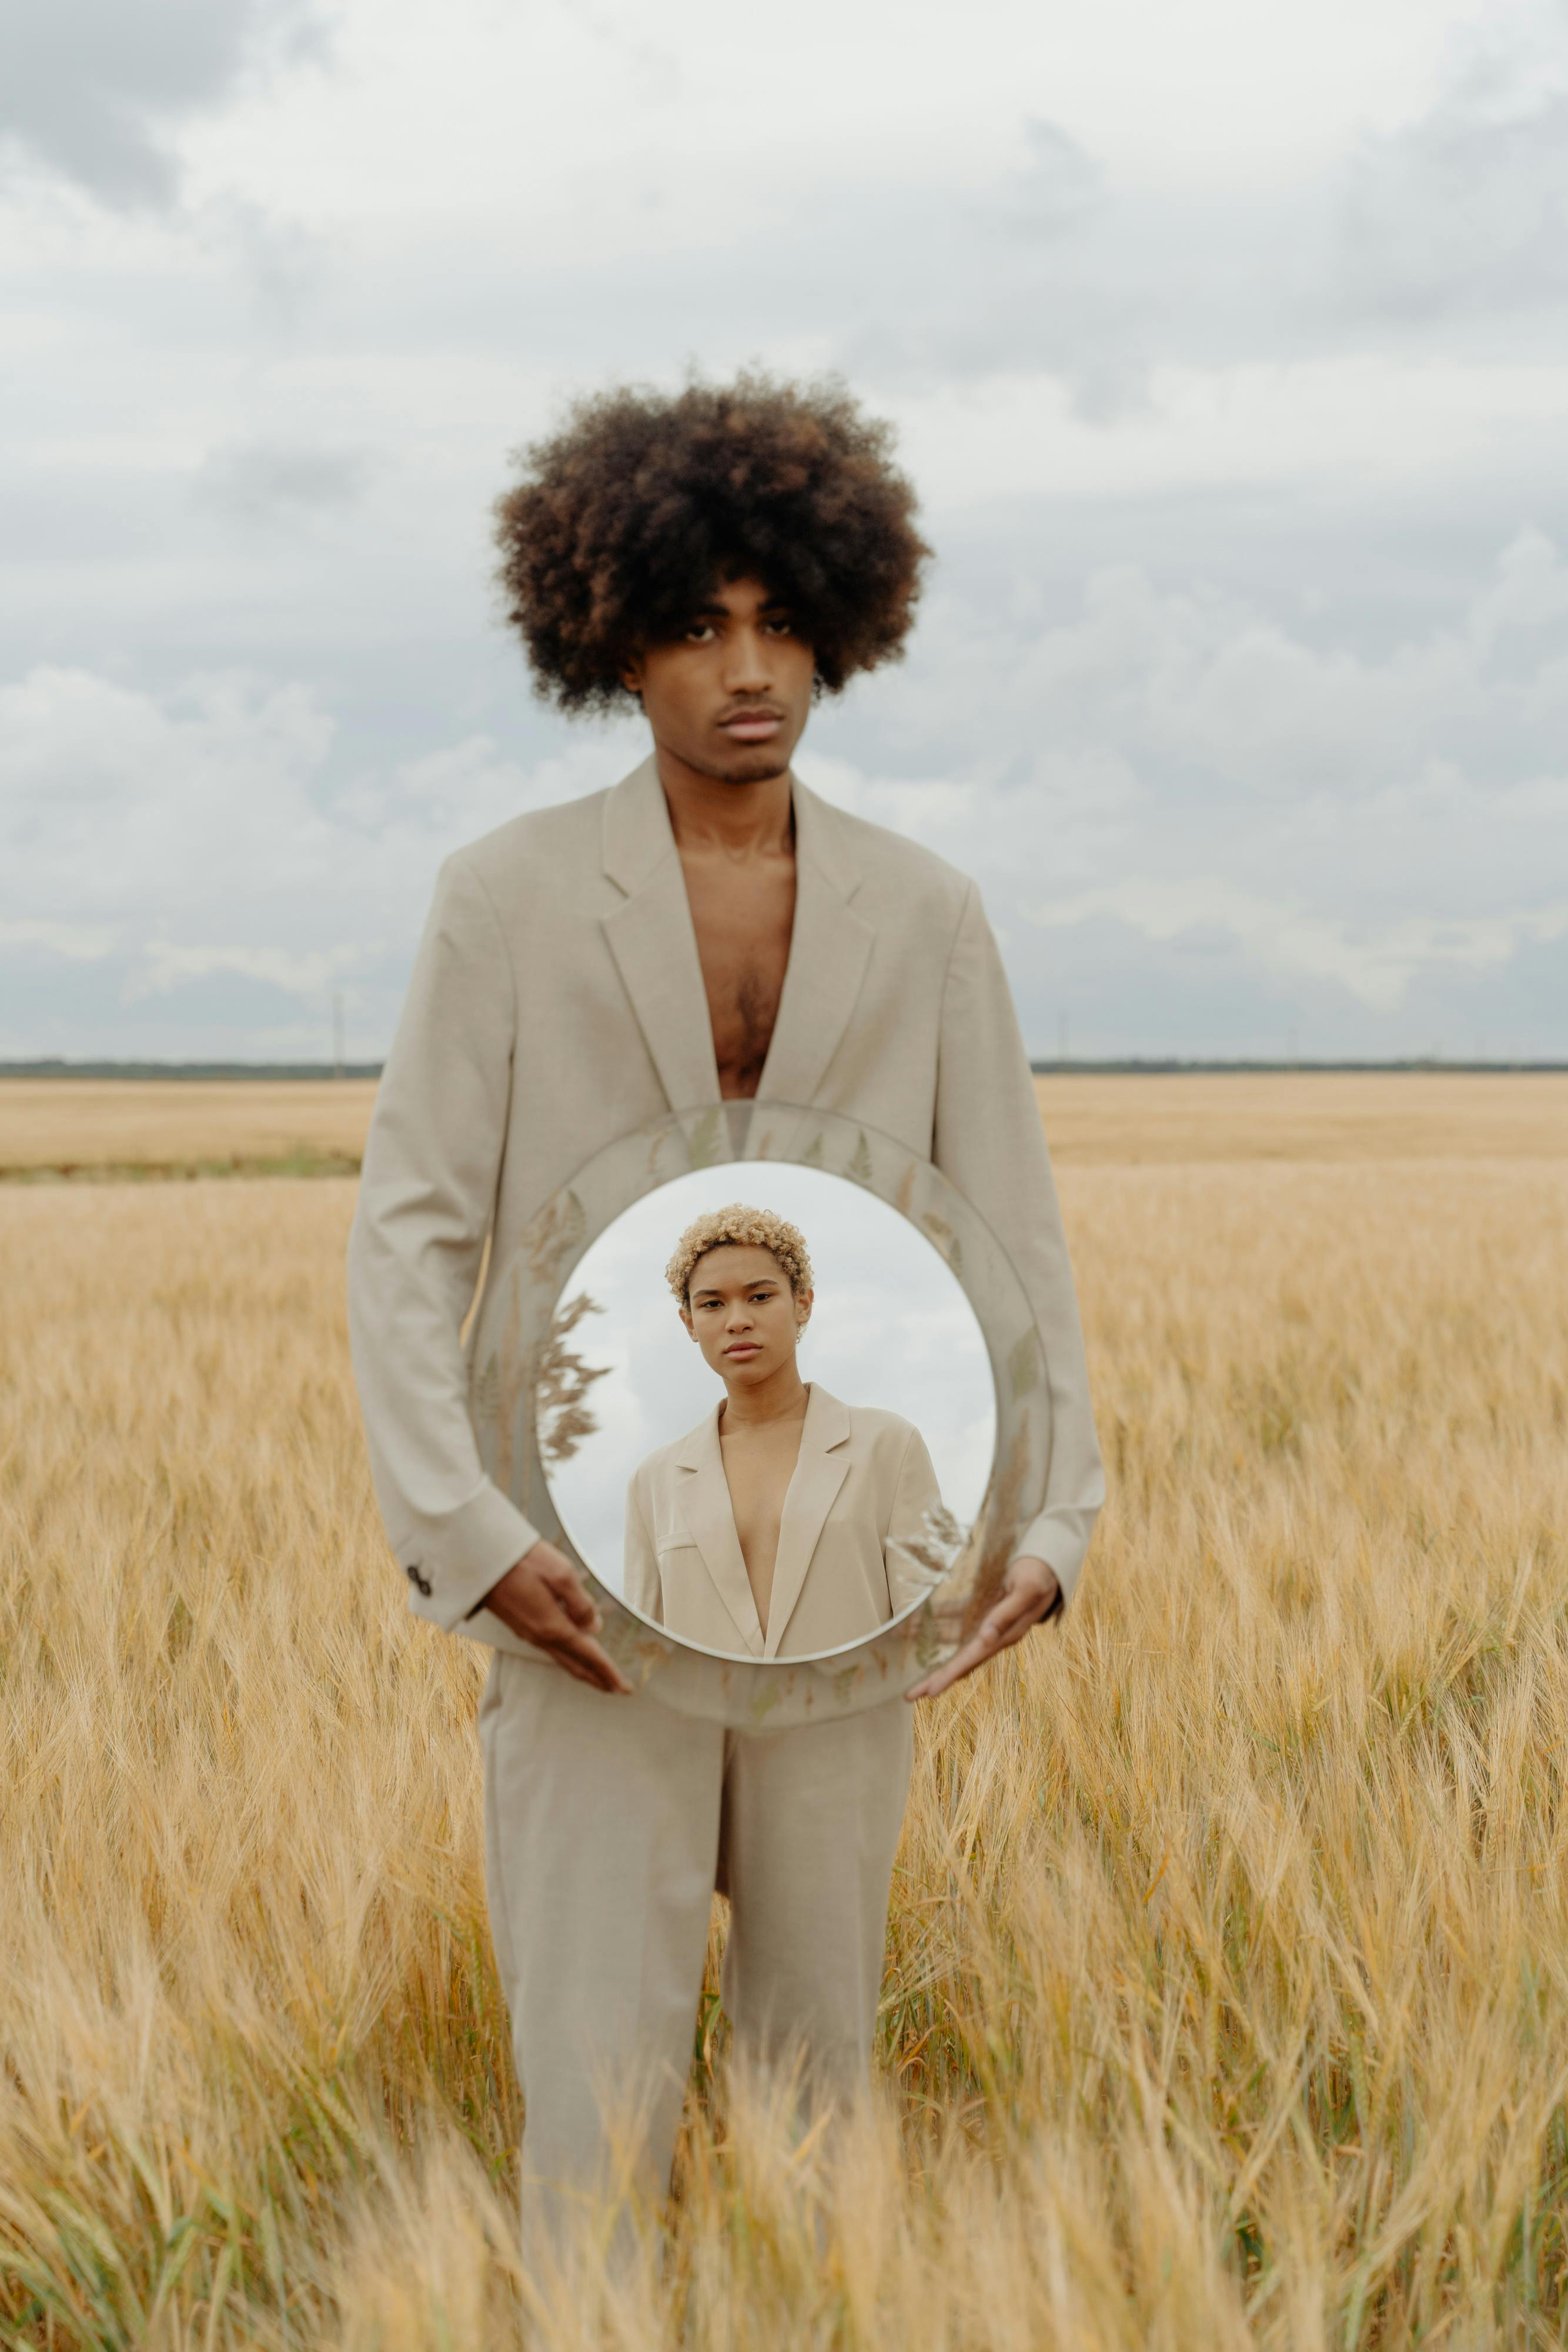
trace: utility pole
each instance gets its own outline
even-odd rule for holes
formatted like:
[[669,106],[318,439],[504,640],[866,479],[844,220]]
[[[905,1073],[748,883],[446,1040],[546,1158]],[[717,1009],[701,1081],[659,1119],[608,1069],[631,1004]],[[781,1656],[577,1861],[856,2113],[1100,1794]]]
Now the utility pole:
[[333,992],[333,1050],[334,1078],[340,1081],[344,1076],[345,1052],[344,1045],[344,1006],[342,991],[336,989]]

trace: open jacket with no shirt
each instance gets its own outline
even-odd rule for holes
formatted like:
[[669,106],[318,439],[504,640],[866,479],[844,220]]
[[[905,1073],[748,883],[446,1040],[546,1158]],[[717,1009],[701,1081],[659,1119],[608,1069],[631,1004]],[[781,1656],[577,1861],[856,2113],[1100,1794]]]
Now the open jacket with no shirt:
[[[608,791],[517,817],[445,861],[371,1120],[350,1250],[350,1328],[376,1494],[416,1612],[455,1631],[539,1534],[483,1471],[469,1412],[468,1370],[460,1337],[488,1238],[499,1270],[531,1215],[597,1150],[632,1129],[720,1098],[710,1022],[685,880],[653,759]],[[1043,1346],[1053,1415],[1046,1506],[1014,1548],[1046,1559],[1070,1598],[1103,1493],[1074,1292],[1035,1095],[1002,965],[973,883],[924,847],[832,807],[794,782],[798,893],[787,976],[758,1095],[852,1117],[936,1163],[988,1222],[1009,1253],[1032,1303]],[[485,1612],[465,1629],[509,1648],[528,1649]]]
[[719,1405],[688,1435],[648,1456],[632,1475],[627,1499],[624,1595],[632,1607],[688,1642],[729,1654],[772,1658],[812,1655],[868,1638],[938,1580],[920,1558],[933,1538],[926,1515],[942,1508],[939,1490],[925,1444],[913,1424],[886,1411],[848,1407],[813,1381],[800,1433],[800,1453],[783,1505],[766,1632],[761,1626],[737,1530],[719,1435]]

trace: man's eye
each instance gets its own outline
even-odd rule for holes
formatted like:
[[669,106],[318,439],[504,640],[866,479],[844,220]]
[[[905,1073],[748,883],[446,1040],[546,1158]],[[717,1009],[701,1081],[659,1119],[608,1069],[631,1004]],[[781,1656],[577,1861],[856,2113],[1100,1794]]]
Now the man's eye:
[[709,641],[715,635],[712,624],[707,622],[699,622],[692,625],[685,633],[685,641],[692,643],[700,643]]

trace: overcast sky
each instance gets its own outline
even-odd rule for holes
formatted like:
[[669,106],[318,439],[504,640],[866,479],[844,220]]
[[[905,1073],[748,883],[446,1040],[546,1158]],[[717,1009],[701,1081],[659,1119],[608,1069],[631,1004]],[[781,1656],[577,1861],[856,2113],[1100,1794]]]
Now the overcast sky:
[[0,1055],[322,1056],[340,989],[354,1057],[385,1049],[438,859],[516,810],[610,782],[640,754],[636,732],[548,718],[494,614],[487,513],[514,449],[576,388],[743,362],[839,371],[898,426],[939,557],[907,660],[813,717],[800,770],[833,798],[922,838],[980,879],[1036,1052],[1154,1053],[1568,1053],[1568,16],[1563,0],[1096,0],[799,1],[784,15],[598,0],[0,0],[0,254],[7,386],[0,463]]

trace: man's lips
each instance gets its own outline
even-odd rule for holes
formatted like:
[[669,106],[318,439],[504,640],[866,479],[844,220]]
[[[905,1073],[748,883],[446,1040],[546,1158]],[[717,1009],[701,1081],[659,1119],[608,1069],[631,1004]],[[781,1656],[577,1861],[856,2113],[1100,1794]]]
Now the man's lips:
[[777,734],[783,725],[783,714],[770,709],[737,712],[719,722],[721,730],[737,741],[752,742],[768,740]]

